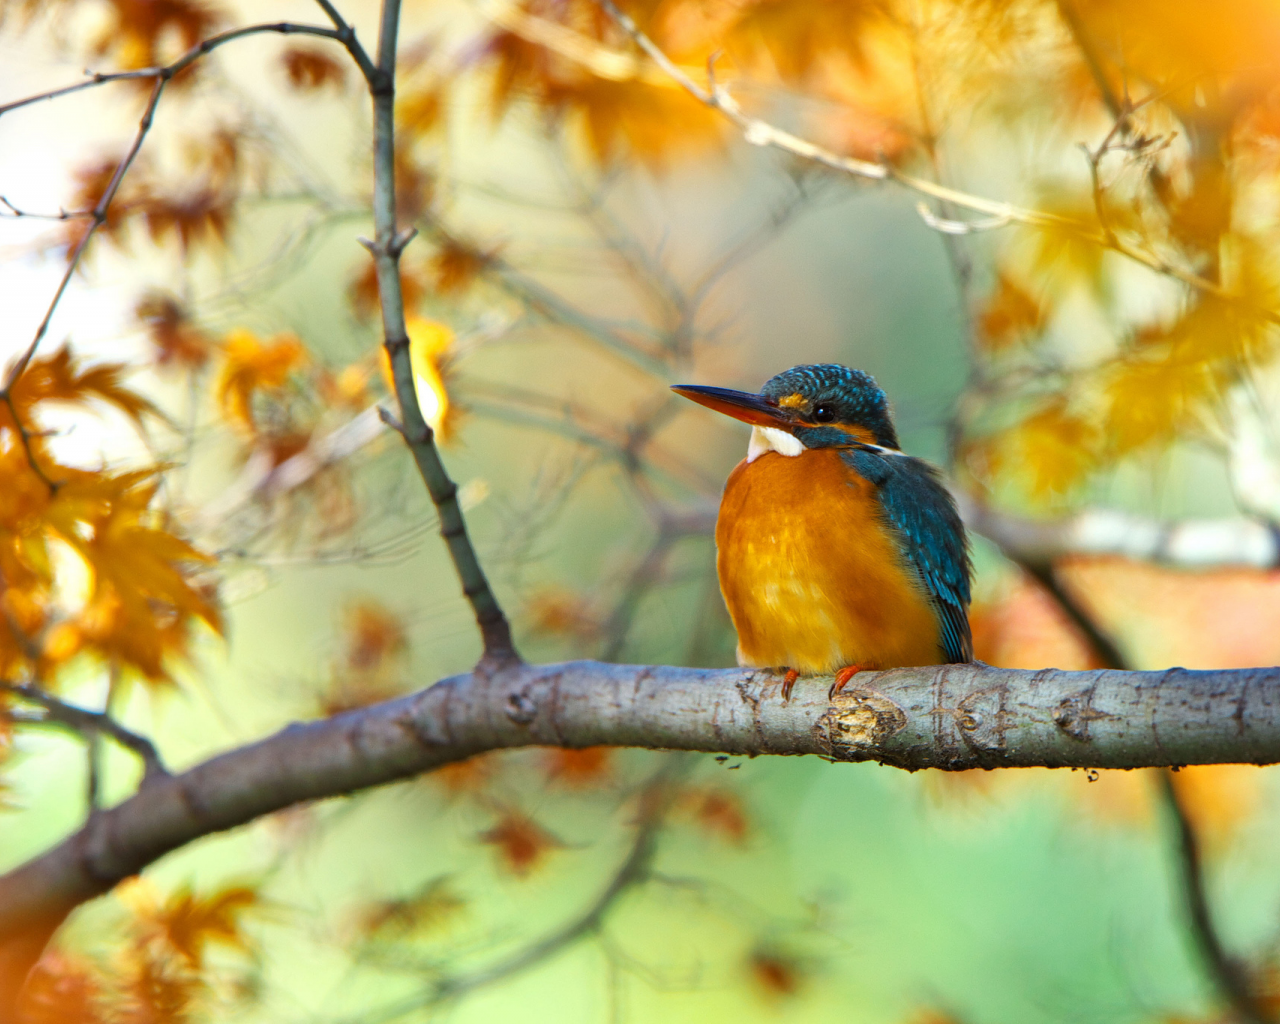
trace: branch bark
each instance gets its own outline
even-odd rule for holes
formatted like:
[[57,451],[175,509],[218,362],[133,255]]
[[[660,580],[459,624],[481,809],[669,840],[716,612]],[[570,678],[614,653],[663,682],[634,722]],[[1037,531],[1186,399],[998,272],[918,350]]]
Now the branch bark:
[[288,729],[172,776],[152,776],[131,799],[92,816],[78,833],[0,879],[0,1024],[14,1020],[13,998],[50,935],[71,910],[184,844],[290,806],[396,781],[488,750],[536,745],[579,747],[609,745],[753,755],[814,754],[835,761],[875,761],[909,770],[1034,766],[1128,768],[1228,762],[1280,762],[1280,669],[1142,672],[1020,671],[971,664],[863,673],[831,702],[826,696],[829,679],[802,680],[789,702],[780,699],[781,678],[766,672],[576,662],[538,666],[516,664],[449,678],[414,695]]
[[435,444],[433,432],[421,413],[412,370],[399,266],[400,255],[417,231],[400,232],[397,228],[394,125],[396,54],[400,6],[398,0],[383,0],[375,75],[369,81],[374,117],[373,147],[375,240],[367,245],[374,259],[380,296],[385,348],[390,360],[401,417],[398,427],[412,453],[438,515],[441,532],[474,613],[483,641],[482,665],[497,666],[518,659],[509,624],[493,592],[471,542],[457,497],[457,486],[447,473]]

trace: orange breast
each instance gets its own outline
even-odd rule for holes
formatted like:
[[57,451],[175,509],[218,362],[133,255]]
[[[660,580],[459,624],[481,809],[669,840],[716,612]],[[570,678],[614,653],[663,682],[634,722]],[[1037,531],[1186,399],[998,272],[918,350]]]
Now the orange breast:
[[881,668],[943,663],[937,620],[921,583],[903,559],[881,516],[872,485],[853,474],[833,449],[818,449],[791,458],[772,451],[736,467],[727,481],[717,523],[717,567],[721,590],[739,637],[739,663],[757,667],[792,667],[804,673],[830,672],[853,663]]

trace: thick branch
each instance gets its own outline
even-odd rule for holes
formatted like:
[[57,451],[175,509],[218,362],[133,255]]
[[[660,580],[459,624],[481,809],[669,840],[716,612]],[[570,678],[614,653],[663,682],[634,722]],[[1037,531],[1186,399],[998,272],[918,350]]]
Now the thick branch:
[[[972,664],[860,674],[833,702],[826,699],[828,680],[801,681],[789,703],[781,701],[779,676],[746,670],[707,670],[581,662],[541,666],[519,665],[447,679],[412,696],[284,730],[260,742],[222,754],[179,775],[152,777],[132,798],[91,818],[79,833],[0,879],[0,991],[10,998],[53,930],[73,908],[188,842],[293,805],[395,781],[486,750],[531,745],[579,747],[609,745],[722,752],[729,754],[814,754],[837,761],[875,760],[907,769],[1035,766],[1126,768],[1226,762],[1280,762],[1280,669],[1142,672],[1017,671]],[[0,1023],[13,1013],[0,1001]]]
[[480,628],[484,647],[484,663],[492,665],[518,658],[508,623],[476,555],[457,498],[457,486],[448,475],[418,403],[411,364],[399,267],[400,254],[413,236],[413,232],[403,233],[397,229],[395,181],[394,90],[399,9],[398,0],[383,0],[376,72],[370,82],[374,115],[374,137],[373,144],[375,241],[368,246],[373,255],[379,288],[385,347],[390,359],[400,411],[400,429],[412,453],[438,513],[440,529]]

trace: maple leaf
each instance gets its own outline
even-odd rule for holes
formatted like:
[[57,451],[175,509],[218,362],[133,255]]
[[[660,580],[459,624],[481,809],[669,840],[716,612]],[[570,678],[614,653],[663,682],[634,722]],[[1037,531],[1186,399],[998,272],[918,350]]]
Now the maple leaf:
[[97,400],[117,409],[141,426],[144,416],[165,417],[152,402],[123,384],[122,379],[127,370],[125,364],[111,363],[84,366],[65,344],[52,355],[33,360],[11,389],[11,398],[23,423],[30,423],[32,408],[41,402],[56,401],[84,404]]
[[1015,426],[971,446],[966,453],[966,462],[979,478],[1000,478],[1007,474],[1022,483],[1032,499],[1047,503],[1063,499],[1086,480],[1101,464],[1105,436],[1097,420],[1072,411],[1065,396],[1054,396]]
[[767,996],[773,998],[785,998],[797,995],[805,982],[807,972],[799,959],[770,945],[759,945],[750,952],[747,959],[747,966],[750,977]]
[[[378,311],[380,298],[375,265],[371,258],[349,286],[348,297],[357,315],[363,319],[371,316]],[[411,312],[420,305],[430,288],[426,266],[421,262],[402,260],[400,266],[401,291],[406,312]]]
[[1045,321],[1047,311],[1032,294],[1002,269],[998,274],[995,287],[977,316],[977,325],[980,338],[989,350],[999,351],[1038,333]]
[[496,254],[496,250],[485,252],[450,238],[441,243],[431,261],[437,291],[443,295],[457,294],[469,287],[479,273],[484,270]]
[[74,620],[77,643],[117,664],[131,665],[153,682],[168,679],[166,661],[186,652],[192,620],[201,619],[215,630],[221,630],[221,616],[210,595],[190,583],[185,567],[211,560],[163,527],[160,519],[149,507],[156,491],[155,469],[119,474],[71,472],[43,511],[43,525],[80,557],[90,575],[87,604]]
[[178,955],[186,964],[198,969],[203,963],[207,946],[218,945],[242,952],[249,948],[250,941],[243,929],[243,916],[261,908],[261,898],[256,887],[244,884],[229,885],[201,896],[184,886],[163,897],[150,881],[136,879],[118,892],[118,897],[132,913],[131,926],[144,941],[157,942]]
[[381,668],[388,660],[404,653],[407,649],[407,634],[402,618],[375,600],[362,600],[349,606],[346,611],[346,665],[356,672],[370,672]]
[[784,78],[795,80],[803,78],[822,65],[828,55],[838,55],[856,65],[866,60],[865,42],[868,31],[883,22],[888,12],[886,5],[878,0],[756,0],[741,5],[739,17],[727,34],[726,43],[734,53],[749,58],[753,55],[766,55]]
[[702,790],[689,790],[683,797],[682,801],[695,823],[706,831],[736,845],[742,845],[748,836],[749,825],[745,810],[741,801],[736,795],[726,790],[714,788]]
[[41,957],[23,987],[18,1009],[19,1024],[100,1024],[105,1021],[101,996],[101,980],[91,965],[56,949],[50,949]]
[[315,91],[328,86],[341,89],[346,83],[346,67],[329,54],[313,47],[295,45],[286,48],[281,55],[280,62],[292,87],[302,91]]
[[578,789],[594,787],[607,780],[612,771],[613,749],[608,747],[597,746],[582,748],[550,748],[544,752],[543,762],[548,779],[567,788]]
[[549,853],[565,845],[559,838],[545,829],[528,816],[512,810],[504,812],[496,824],[478,837],[481,842],[494,846],[506,868],[517,877],[525,877],[538,867]]
[[427,135],[441,123],[444,110],[445,94],[440,83],[432,83],[424,87],[402,90],[397,96],[395,114],[398,134],[402,133],[415,140]]
[[180,194],[167,195],[151,193],[137,203],[138,211],[143,218],[150,238],[158,245],[170,237],[176,238],[184,254],[189,253],[193,247],[210,242],[225,243],[235,207],[234,195],[205,185]]
[[[212,34],[226,18],[221,10],[213,5],[195,0],[108,0],[106,20],[92,48],[98,55],[110,55],[118,66],[124,69],[155,67],[175,58]],[[195,63],[172,80],[179,85],[191,82]],[[149,89],[151,83],[143,78],[139,83]]]
[[293,334],[280,334],[265,342],[250,331],[238,328],[227,335],[222,345],[223,363],[217,388],[219,402],[224,414],[233,425],[251,435],[257,430],[253,407],[254,396],[260,392],[280,392],[292,372],[305,361],[306,354],[300,340]]
[[[460,411],[450,398],[448,384],[450,359],[454,340],[453,332],[446,324],[409,315],[406,319],[406,331],[410,340],[409,353],[418,404],[423,417],[441,442],[447,442],[456,432]],[[388,391],[395,392],[390,359],[383,347],[379,352],[379,359]]]
[[541,635],[564,636],[585,642],[598,639],[603,629],[599,613],[587,596],[559,587],[543,587],[529,597],[525,606],[525,613],[533,630]]
[[145,326],[155,350],[155,362],[162,367],[176,367],[190,371],[201,369],[212,355],[213,342],[205,333],[192,324],[188,312],[175,296],[161,291],[149,291],[134,306],[134,317]]
[[357,927],[366,938],[397,940],[434,934],[448,928],[467,910],[467,901],[457,893],[450,876],[446,875],[431,879],[417,892],[407,898],[377,901],[361,909],[357,916]]
[[440,786],[452,797],[467,793],[477,793],[483,790],[493,779],[497,773],[499,763],[497,754],[491,753],[480,754],[442,766],[432,771],[425,776],[428,782]]

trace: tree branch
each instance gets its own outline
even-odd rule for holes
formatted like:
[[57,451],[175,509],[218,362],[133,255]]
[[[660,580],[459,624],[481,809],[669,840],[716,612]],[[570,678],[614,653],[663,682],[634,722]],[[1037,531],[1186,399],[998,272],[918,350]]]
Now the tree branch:
[[293,805],[395,781],[487,750],[532,745],[579,747],[602,745],[710,751],[732,754],[815,754],[834,761],[874,760],[910,770],[1033,766],[1127,768],[1227,762],[1280,762],[1280,669],[1141,672],[1017,671],[972,664],[863,673],[831,702],[826,695],[830,679],[802,680],[789,702],[780,699],[781,677],[752,670],[707,670],[578,662],[538,666],[514,664],[446,679],[418,694],[284,730],[264,740],[220,755],[179,775],[155,777],[129,799],[92,817],[81,830],[56,847],[0,878],[0,1024],[12,1021],[12,1000],[49,936],[71,910],[186,843]]
[[144,781],[156,774],[169,775],[152,741],[120,725],[111,715],[70,704],[35,686],[0,682],[0,690],[14,695],[43,709],[44,717],[39,721],[26,724],[56,725],[83,735],[105,735],[136,754],[144,763]]
[[374,114],[374,198],[375,241],[368,245],[375,261],[384,330],[384,344],[390,360],[400,412],[400,430],[412,453],[438,513],[441,535],[446,543],[481,632],[484,646],[482,664],[492,667],[518,658],[508,623],[476,555],[457,498],[457,486],[448,475],[418,403],[410,356],[399,267],[400,254],[413,236],[397,230],[395,184],[394,92],[399,0],[383,0],[376,72],[370,82]]

